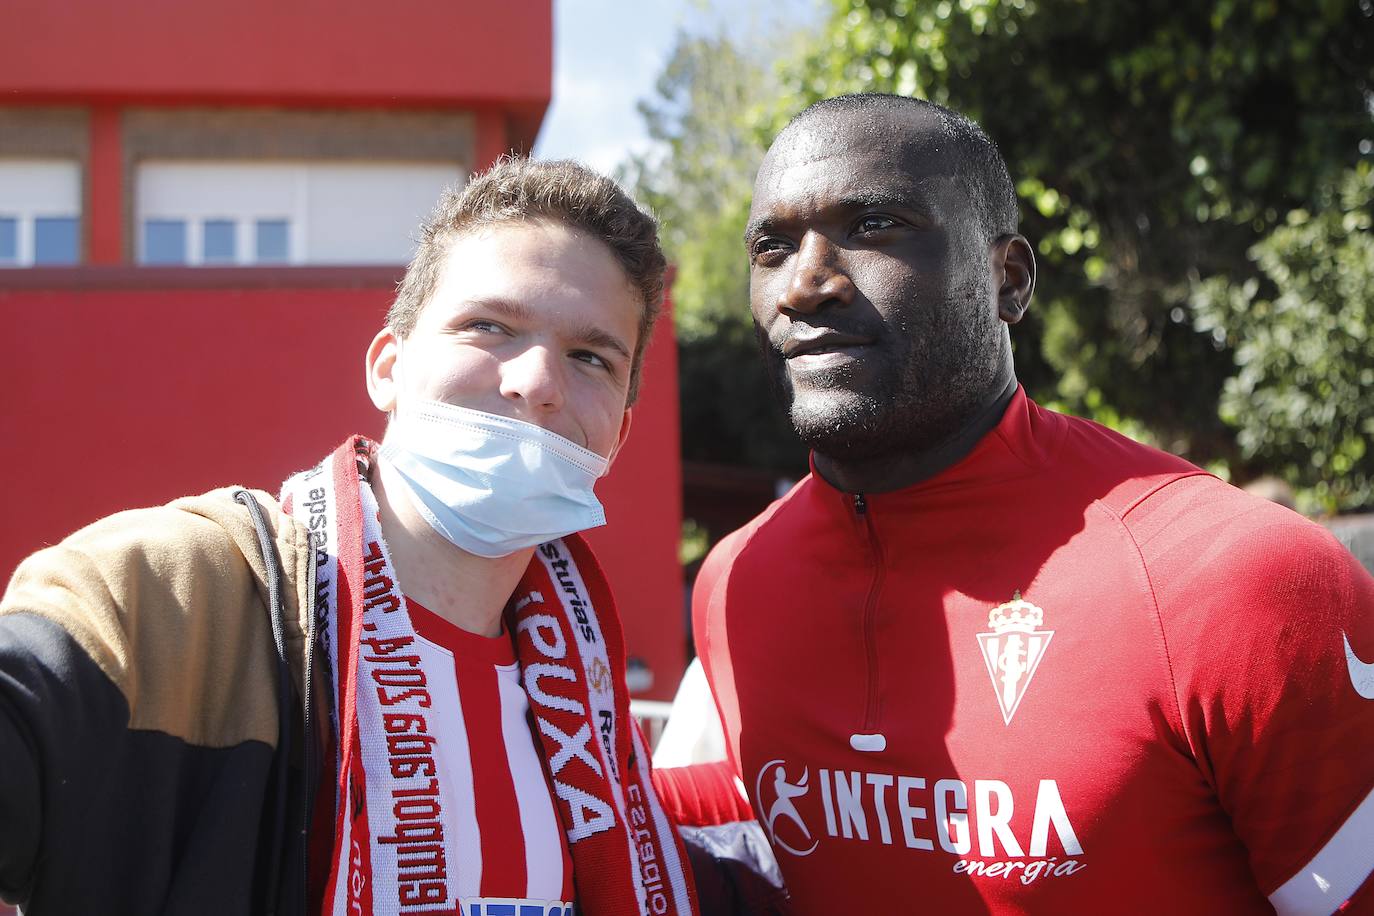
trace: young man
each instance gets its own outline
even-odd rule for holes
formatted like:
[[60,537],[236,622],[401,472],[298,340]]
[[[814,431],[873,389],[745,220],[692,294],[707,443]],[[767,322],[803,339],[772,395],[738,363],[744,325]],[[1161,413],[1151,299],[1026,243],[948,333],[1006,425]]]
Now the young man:
[[1031,246],[1017,232],[1017,199],[1003,159],[975,123],[936,105],[889,95],[824,100],[801,114],[780,134],[760,167],[748,230],[752,309],[766,363],[797,432],[813,449],[812,475],[711,554],[694,589],[697,642],[721,712],[729,750],[776,852],[796,912],[1285,913],[1374,912],[1374,580],[1322,529],[1279,507],[1236,490],[1184,461],[1133,443],[1094,424],[1038,408],[1016,384],[1008,330],[1027,310],[1036,278]]
[[592,488],[627,437],[644,348],[659,308],[665,266],[653,223],[612,183],[574,164],[506,161],[441,199],[384,327],[367,350],[367,385],[375,406],[392,417],[383,444],[352,436],[317,467],[285,481],[280,499],[236,487],[108,518],[33,556],[18,569],[0,606],[0,894],[38,913],[462,913],[466,916],[691,913],[695,910],[684,854],[651,786],[646,750],[628,715],[623,642],[609,591],[579,531],[605,522]]

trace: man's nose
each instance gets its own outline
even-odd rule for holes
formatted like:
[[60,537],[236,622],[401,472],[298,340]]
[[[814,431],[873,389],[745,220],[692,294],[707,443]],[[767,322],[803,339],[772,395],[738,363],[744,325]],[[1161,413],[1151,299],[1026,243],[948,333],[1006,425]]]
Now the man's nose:
[[543,345],[535,345],[527,348],[517,355],[502,362],[500,390],[503,397],[524,403],[525,407],[536,412],[547,412],[561,409],[565,401],[565,382],[562,364],[558,353]]
[[839,248],[818,232],[809,232],[803,237],[796,255],[792,259],[792,271],[777,303],[778,311],[811,314],[832,305],[848,305],[853,301],[855,290],[853,283],[841,264]]

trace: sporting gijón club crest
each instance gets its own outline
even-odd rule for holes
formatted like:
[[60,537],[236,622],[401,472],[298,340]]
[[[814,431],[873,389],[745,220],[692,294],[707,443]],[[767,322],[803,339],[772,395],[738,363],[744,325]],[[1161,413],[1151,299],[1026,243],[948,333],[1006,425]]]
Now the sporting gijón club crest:
[[1009,725],[1054,635],[1054,631],[1042,629],[1044,614],[1042,609],[1022,599],[1018,590],[1012,600],[992,609],[989,614],[990,632],[978,633],[977,637],[987,669],[990,674],[1005,724]]

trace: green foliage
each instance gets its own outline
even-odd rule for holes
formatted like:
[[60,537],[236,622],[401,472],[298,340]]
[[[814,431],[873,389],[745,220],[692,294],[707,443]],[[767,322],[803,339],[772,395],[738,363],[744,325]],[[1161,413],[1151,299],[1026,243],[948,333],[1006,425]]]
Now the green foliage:
[[1263,276],[1238,285],[1216,277],[1200,283],[1193,297],[1198,330],[1224,337],[1234,349],[1238,372],[1225,383],[1220,407],[1223,418],[1239,430],[1238,441],[1246,457],[1297,485],[1309,508],[1327,511],[1374,502],[1374,310],[1374,171],[1366,162],[1344,174],[1318,212],[1299,209],[1289,212],[1284,223],[1248,251]]
[[1189,311],[1193,283],[1220,276],[1241,285],[1258,274],[1246,252],[1295,208],[1315,208],[1322,189],[1369,151],[1374,11],[1366,0],[1281,4],[1274,0],[1147,0],[1126,4],[1060,0],[836,0],[825,40],[816,51],[792,64],[775,127],[810,101],[847,91],[888,91],[930,98],[971,115],[1000,141],[1018,183],[1025,235],[1036,245],[1042,268],[1035,308],[1041,320],[1017,331],[1019,371],[1034,395],[1106,420],[1111,413],[1145,423],[1159,443],[1203,462],[1238,457],[1233,436],[1215,407],[1233,366],[1225,340],[1195,330]]
[[660,218],[663,242],[678,270],[673,289],[677,330],[680,338],[695,339],[722,333],[737,341],[748,327],[747,301],[739,301],[739,290],[748,286],[747,265],[740,255],[754,172],[764,151],[748,130],[760,102],[767,71],[743,54],[724,36],[695,36],[683,33],[656,85],[656,98],[638,104],[650,137],[662,145],[656,153],[634,157],[621,175]]
[[766,147],[768,118],[780,92],[770,66],[722,36],[681,35],[656,88],[655,98],[639,105],[651,137],[662,146],[658,154],[633,158],[619,175],[660,218],[665,249],[676,270],[672,293],[678,342],[684,459],[743,464],[790,472],[805,468],[805,455],[772,403],[755,345],[748,295],[748,265],[742,241],[756,169]]
[[890,91],[940,101],[977,119],[1004,148],[1022,202],[1022,232],[1035,244],[1041,269],[1033,310],[1013,332],[1019,376],[1037,399],[1105,422],[1240,479],[1264,472],[1285,474],[1331,508],[1370,501],[1368,338],[1354,332],[1356,314],[1368,321],[1370,251],[1350,184],[1367,174],[1374,136],[1374,0],[1139,0],[1129,4],[1082,0],[831,0],[832,16],[818,40],[784,53],[778,72],[720,38],[683,39],[644,115],[668,154],[631,167],[636,186],[664,219],[668,249],[680,269],[675,293],[681,342],[685,456],[778,468],[797,467],[799,453],[768,402],[747,319],[747,267],[740,242],[753,174],[766,144],[790,117],[814,100],[850,91]]
[[708,531],[692,518],[685,518],[682,523],[679,544],[679,563],[684,567],[703,559],[709,550],[711,543]]

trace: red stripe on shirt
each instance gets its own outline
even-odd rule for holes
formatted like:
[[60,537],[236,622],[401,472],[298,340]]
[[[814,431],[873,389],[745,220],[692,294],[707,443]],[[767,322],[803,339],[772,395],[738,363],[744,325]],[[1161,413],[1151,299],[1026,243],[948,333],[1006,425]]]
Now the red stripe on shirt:
[[517,797],[502,735],[500,691],[496,666],[515,663],[514,648],[506,634],[492,639],[465,631],[407,598],[413,625],[420,636],[453,652],[456,676],[469,745],[476,819],[481,833],[482,864],[481,895],[494,897],[523,895],[527,880],[524,841]]

